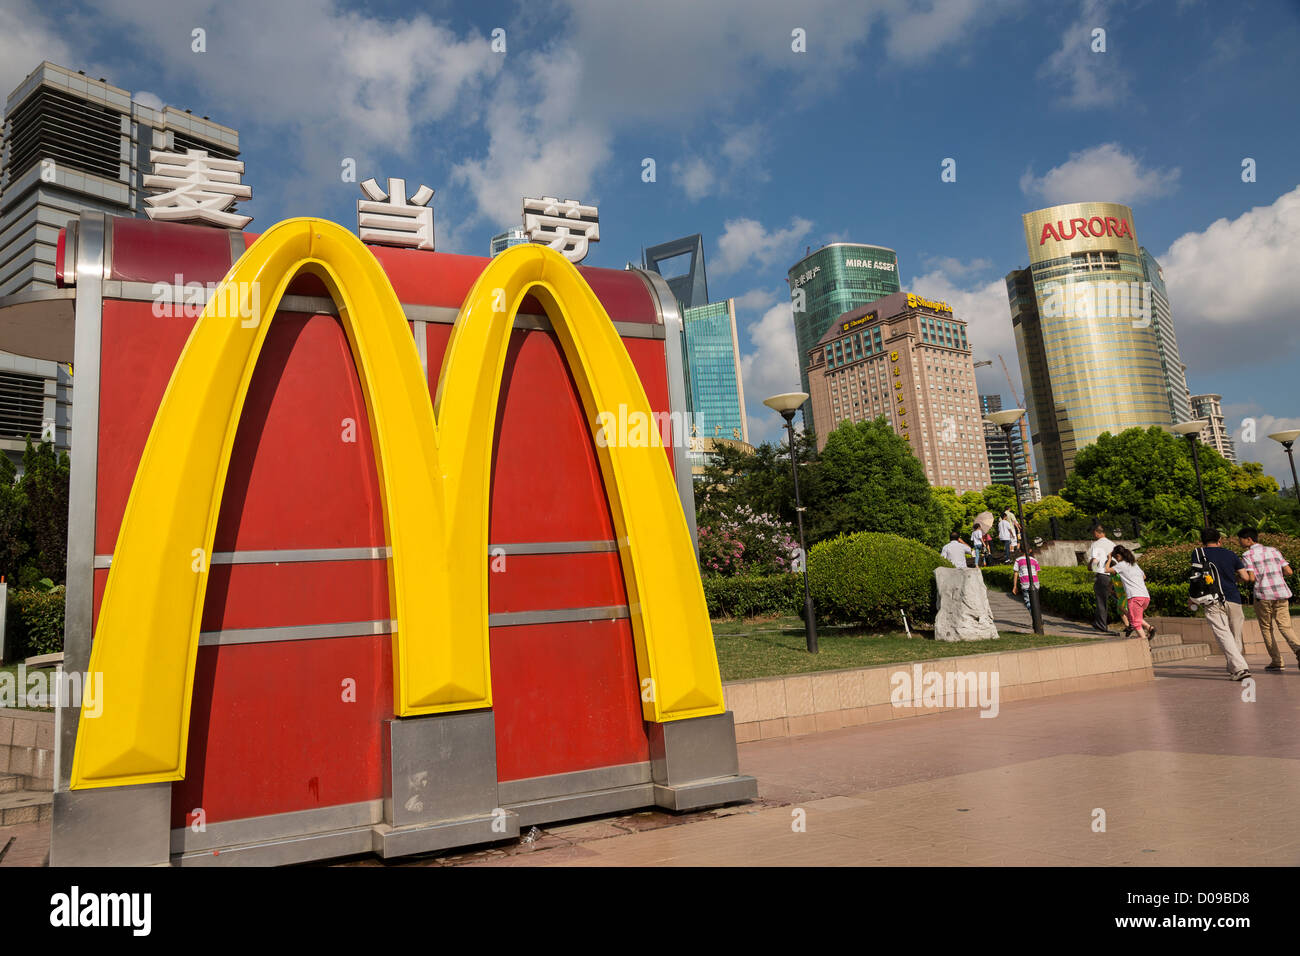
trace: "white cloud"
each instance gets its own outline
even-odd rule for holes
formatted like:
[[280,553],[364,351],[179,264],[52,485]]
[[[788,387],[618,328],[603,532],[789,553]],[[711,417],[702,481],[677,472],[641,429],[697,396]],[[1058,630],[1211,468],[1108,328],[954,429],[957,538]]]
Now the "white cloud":
[[1020,187],[1027,196],[1037,196],[1049,204],[1085,201],[1115,201],[1128,205],[1174,192],[1181,172],[1178,168],[1144,170],[1139,160],[1116,143],[1107,143],[1071,154],[1066,162],[1051,169],[1041,177],[1035,177],[1030,168],[1020,178]]
[[710,270],[720,275],[732,273],[747,265],[769,267],[778,263],[792,263],[798,259],[797,245],[811,230],[813,222],[796,216],[788,227],[769,231],[757,220],[744,218],[725,221],[723,234],[718,241],[718,254],[713,257]]
[[1194,393],[1197,368],[1223,369],[1295,355],[1300,348],[1300,325],[1295,318],[1300,295],[1300,186],[1264,206],[1255,207],[1234,219],[1219,219],[1204,230],[1181,235],[1158,260],[1163,270],[1183,360],[1189,367],[1189,383]]
[[[1065,87],[1065,91],[1057,101],[1065,107],[1079,109],[1113,107],[1127,99],[1130,80],[1128,74],[1119,66],[1116,52],[1111,48],[1107,3],[1102,0],[1083,0],[1079,17],[1063,32],[1061,45],[1040,68],[1039,75]],[[1093,31],[1098,28],[1107,30],[1105,52],[1093,52]]]
[[977,386],[980,392],[1002,394],[1009,408],[1012,399],[1007,393],[1007,383],[999,358],[1004,359],[1019,398],[1023,400],[1024,394],[1004,278],[984,280],[989,264],[983,259],[968,263],[945,258],[931,271],[918,277],[907,288],[927,298],[945,301],[953,307],[955,317],[968,322],[967,337],[975,361],[991,361],[993,365],[977,370]]
[[1280,418],[1270,415],[1259,415],[1248,418],[1253,424],[1254,442],[1243,441],[1243,427],[1246,420],[1238,420],[1235,424],[1229,419],[1227,423],[1233,429],[1231,434],[1238,462],[1255,461],[1262,463],[1265,474],[1273,475],[1280,485],[1292,485],[1292,476],[1287,456],[1281,444],[1268,438],[1269,434],[1300,428],[1300,418]]
[[931,4],[910,6],[902,5],[894,8],[889,19],[886,49],[890,56],[901,61],[912,61],[926,57],[947,46],[967,41],[977,24],[986,22],[1017,4],[1013,2],[990,2],[986,0],[933,0]]
[[[44,59],[74,69],[85,69],[96,78],[103,74],[98,70],[75,59],[61,31],[52,23],[47,25],[37,11],[36,5],[28,0],[9,0],[0,7],[0,96],[6,96],[20,84]],[[0,113],[4,103],[0,102]]]
[[710,165],[702,158],[697,156],[682,162],[674,162],[671,167],[672,176],[679,183],[689,199],[697,200],[709,194],[713,189],[716,178]]
[[782,427],[781,418],[761,404],[764,397],[800,389],[800,371],[797,361],[797,345],[790,301],[781,301],[771,306],[757,321],[750,324],[746,331],[751,347],[749,351],[742,351],[741,370],[748,409],[751,442],[757,444],[777,438]]
[[759,312],[764,311],[777,301],[778,295],[768,289],[756,288],[734,297],[736,308],[739,313]]
[[164,101],[157,95],[148,91],[140,91],[132,94],[132,100],[144,107],[158,111],[162,110],[165,105]]

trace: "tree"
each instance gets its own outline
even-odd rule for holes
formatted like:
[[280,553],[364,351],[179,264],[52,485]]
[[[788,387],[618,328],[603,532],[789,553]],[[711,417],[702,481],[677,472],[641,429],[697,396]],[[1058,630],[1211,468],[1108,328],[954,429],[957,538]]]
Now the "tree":
[[814,541],[840,534],[867,531],[891,533],[937,547],[948,539],[949,523],[943,506],[934,498],[920,462],[915,458],[907,441],[895,433],[883,419],[858,423],[844,422],[830,434],[820,457],[817,510],[810,514]]
[[966,507],[961,499],[957,495],[955,489],[951,487],[940,486],[932,489],[933,497],[943,510],[950,531],[963,531],[967,521]]
[[1233,491],[1238,494],[1253,498],[1257,498],[1262,495],[1275,494],[1278,490],[1278,483],[1272,476],[1264,474],[1262,464],[1258,462],[1244,462],[1237,466],[1233,466],[1230,480]]
[[1049,495],[1032,504],[1026,505],[1026,519],[1030,520],[1039,518],[1048,519],[1055,517],[1059,519],[1073,517],[1076,513],[1075,506],[1058,495]]
[[[1102,433],[1095,443],[1080,450],[1061,496],[1089,515],[1125,515],[1177,529],[1200,528],[1201,516],[1196,477],[1188,442],[1156,426],[1145,429],[1130,428],[1117,435]],[[1223,508],[1234,495],[1231,483],[1232,466],[1213,449],[1202,445],[1198,452],[1206,502],[1211,513]]]
[[67,454],[56,453],[51,443],[43,442],[34,446],[28,437],[24,454],[24,473],[20,481],[26,507],[26,528],[33,554],[31,559],[40,575],[61,583],[65,579],[70,466]]
[[986,508],[996,516],[1000,516],[1006,510],[1015,510],[1016,500],[1015,490],[1011,485],[993,484],[984,488],[983,497]]
[[23,560],[29,549],[25,525],[26,503],[22,488],[16,480],[16,468],[7,455],[0,453],[0,574],[13,584],[17,584]]

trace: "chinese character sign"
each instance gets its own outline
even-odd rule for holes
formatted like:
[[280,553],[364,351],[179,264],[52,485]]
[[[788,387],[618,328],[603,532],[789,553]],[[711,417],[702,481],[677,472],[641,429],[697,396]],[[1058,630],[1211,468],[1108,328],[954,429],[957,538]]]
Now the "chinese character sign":
[[146,198],[146,213],[151,220],[178,222],[200,222],[231,229],[243,229],[253,218],[229,211],[236,201],[251,199],[251,188],[239,182],[245,167],[243,162],[213,157],[203,150],[187,149],[184,154],[150,150],[153,173],[143,177],[143,186],[156,194]]
[[386,193],[372,177],[360,184],[368,199],[357,200],[359,237],[364,242],[430,250],[434,250],[434,231],[433,208],[428,205],[436,191],[422,184],[408,200],[405,179],[389,177]]
[[576,264],[582,261],[587,255],[589,243],[599,241],[598,213],[596,207],[584,205],[575,200],[560,200],[549,197],[539,199],[523,198],[523,218],[524,232],[530,242],[548,245]]

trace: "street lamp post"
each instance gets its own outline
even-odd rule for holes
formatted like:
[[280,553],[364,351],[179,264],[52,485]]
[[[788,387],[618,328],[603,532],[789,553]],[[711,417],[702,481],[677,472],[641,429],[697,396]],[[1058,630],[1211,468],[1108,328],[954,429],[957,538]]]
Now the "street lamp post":
[[1198,492],[1203,516],[1203,528],[1209,528],[1208,514],[1201,473],[1199,466],[1199,457],[1197,436],[1209,423],[1205,420],[1199,419],[1171,426],[1169,430],[1186,438],[1191,448],[1198,488]]
[[1008,441],[1008,448],[1013,450],[1010,456],[1018,520],[1020,524],[1021,551],[1026,565],[1026,574],[1029,580],[1028,591],[1031,617],[1034,634],[1043,635],[1043,628],[1038,590],[1033,586],[1033,577],[1028,548],[1028,531],[1023,514],[1018,472],[1014,452],[1011,441],[1011,431],[1013,427],[1025,413],[1024,409],[1009,409],[991,413],[985,418],[986,422],[1002,429]]
[[1300,436],[1300,429],[1269,434],[1269,438],[1282,444],[1288,456],[1293,477],[1293,490],[1300,503],[1300,480],[1298,482],[1293,453],[1293,445]]
[[803,567],[803,579],[805,595],[805,615],[806,646],[809,653],[818,653],[818,643],[813,603],[811,598],[807,567],[808,558],[802,518],[803,508],[800,497],[793,420],[795,413],[809,398],[808,393],[796,392],[776,395],[764,400],[764,404],[781,414],[784,419],[788,436],[791,459],[800,550]]

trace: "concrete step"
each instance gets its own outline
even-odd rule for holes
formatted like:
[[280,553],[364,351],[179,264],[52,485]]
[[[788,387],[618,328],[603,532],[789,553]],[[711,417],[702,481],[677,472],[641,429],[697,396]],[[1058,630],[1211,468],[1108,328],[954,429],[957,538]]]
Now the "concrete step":
[[0,826],[7,826],[51,820],[53,796],[51,792],[19,791],[0,793]]
[[1156,647],[1152,647],[1152,657],[1153,663],[1168,663],[1181,660],[1198,659],[1210,656],[1210,646],[1205,643],[1195,643]]
[[1158,632],[1150,643],[1153,648],[1160,647],[1177,646],[1182,644],[1182,638],[1180,634],[1174,633],[1170,633]]
[[0,794],[7,794],[24,788],[25,777],[18,775],[0,773]]

